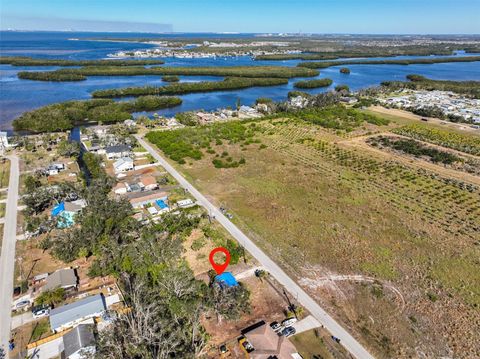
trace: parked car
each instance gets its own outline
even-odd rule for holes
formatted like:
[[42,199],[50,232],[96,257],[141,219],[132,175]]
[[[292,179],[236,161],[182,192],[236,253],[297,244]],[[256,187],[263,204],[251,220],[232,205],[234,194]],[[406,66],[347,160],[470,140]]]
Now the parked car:
[[226,214],[227,218],[232,219],[233,217],[233,215],[229,213]]
[[332,337],[331,335],[332,340],[337,341],[335,342],[340,343],[340,339],[332,335]]
[[280,331],[282,329],[282,325],[279,323],[275,321],[270,324],[271,329],[275,331],[276,332]]
[[297,322],[297,319],[294,317],[290,317],[292,318],[288,318],[282,321],[282,325],[286,327],[288,327]]
[[250,342],[249,343],[245,337],[241,337],[238,342],[242,350],[244,350],[247,354],[251,353],[254,349]]
[[30,305],[30,301],[28,300],[24,300],[19,302],[15,305],[16,310],[17,309],[21,309],[25,308]]
[[285,336],[286,337],[288,337],[295,334],[296,333],[296,329],[292,327],[286,327],[286,328],[282,330],[281,334]]
[[428,119],[426,118],[421,118],[421,121],[428,122]]
[[32,307],[32,310],[33,318],[37,319],[45,316],[48,316],[50,312],[50,306],[46,305],[40,305]]
[[15,287],[13,292],[13,296],[19,296],[21,293],[21,288],[22,287],[19,286]]

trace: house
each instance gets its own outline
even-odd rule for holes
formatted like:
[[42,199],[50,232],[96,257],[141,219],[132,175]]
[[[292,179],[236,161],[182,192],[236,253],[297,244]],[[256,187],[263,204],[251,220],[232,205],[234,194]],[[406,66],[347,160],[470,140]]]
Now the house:
[[52,209],[51,214],[52,217],[57,217],[58,220],[57,225],[58,228],[67,228],[72,226],[75,222],[74,218],[76,214],[86,207],[87,204],[85,200],[79,198],[79,200],[68,202],[62,202],[58,204]]
[[129,157],[123,157],[115,161],[113,165],[115,173],[120,173],[129,171],[134,169],[133,159]]
[[64,352],[63,353],[62,358],[71,359],[85,359],[90,358],[96,353],[94,330],[93,332],[94,326],[92,325],[84,324],[80,324],[72,330],[66,333],[63,337]]
[[131,150],[129,146],[125,145],[115,145],[113,146],[109,146],[105,148],[105,153],[107,157],[108,160],[116,159],[124,157],[128,157],[131,153]]
[[46,171],[49,176],[56,175],[57,175],[62,171],[65,169],[65,165],[62,163],[58,163],[48,166]]
[[267,325],[263,320],[243,330],[241,332],[254,349],[249,354],[250,359],[268,359],[272,358],[283,359],[287,359],[298,358],[297,350],[287,337],[277,335],[269,325]]
[[158,209],[154,206],[150,207],[147,208],[147,209],[150,215],[154,216],[158,214]]
[[8,138],[7,132],[1,131],[0,132],[0,153],[2,153],[9,147]]
[[196,204],[190,199],[183,199],[185,200],[181,200],[177,201],[177,206],[181,208],[188,208],[193,206]]
[[93,126],[89,128],[93,134],[99,138],[104,138],[108,133],[108,126],[105,126],[99,125],[97,126]]
[[158,188],[158,184],[156,180],[153,176],[147,175],[140,177],[140,183],[145,191],[150,191],[154,190]]
[[60,307],[55,308],[51,310],[49,318],[52,331],[56,332],[70,328],[86,320],[101,316],[106,309],[104,298],[101,294],[97,294]]
[[126,183],[127,188],[128,192],[140,192],[144,190],[143,185],[140,183],[134,183],[130,184]]
[[74,269],[69,268],[67,269],[61,269],[54,272],[49,275],[46,279],[46,283],[41,290],[44,291],[53,290],[57,288],[62,288],[68,290],[68,289],[77,288],[78,284],[78,278]]
[[162,202],[166,200],[168,196],[166,192],[161,191],[157,192],[150,193],[146,194],[142,192],[138,193],[133,193],[129,196],[129,200],[133,208],[141,208],[147,205],[154,205],[158,201],[162,201]]
[[128,127],[134,127],[136,126],[136,122],[135,121],[131,119],[128,119],[124,121],[124,125]]

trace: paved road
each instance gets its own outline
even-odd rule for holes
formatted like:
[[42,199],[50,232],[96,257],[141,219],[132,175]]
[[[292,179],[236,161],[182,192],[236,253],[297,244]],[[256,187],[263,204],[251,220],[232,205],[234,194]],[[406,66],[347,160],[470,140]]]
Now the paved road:
[[10,338],[11,311],[13,291],[13,285],[15,254],[17,215],[18,192],[19,184],[19,164],[18,157],[14,156],[7,156],[11,164],[8,191],[5,214],[5,220],[2,244],[1,248],[0,267],[0,346],[8,352],[8,341]]
[[215,217],[218,222],[223,225],[228,232],[279,282],[303,306],[333,335],[341,339],[341,343],[355,358],[364,359],[374,358],[368,351],[337,322],[320,307],[316,301],[312,298],[293,280],[271,259],[259,248],[235,225],[226,217],[194,187],[173,167],[150,145],[138,135],[135,135],[139,142],[180,184],[193,195],[200,205],[206,208],[210,215]]

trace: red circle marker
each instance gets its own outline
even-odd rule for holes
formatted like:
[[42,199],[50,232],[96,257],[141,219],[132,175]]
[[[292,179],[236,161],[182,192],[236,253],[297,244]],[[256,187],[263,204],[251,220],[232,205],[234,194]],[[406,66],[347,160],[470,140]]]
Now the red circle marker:
[[[230,255],[229,251],[225,248],[221,247],[219,247],[214,249],[210,252],[209,259],[209,260],[214,270],[216,271],[217,275],[219,275],[223,273],[228,266],[229,264],[230,259]],[[215,263],[214,259],[214,255],[219,252],[224,253],[226,257],[224,262],[223,264],[219,264]]]

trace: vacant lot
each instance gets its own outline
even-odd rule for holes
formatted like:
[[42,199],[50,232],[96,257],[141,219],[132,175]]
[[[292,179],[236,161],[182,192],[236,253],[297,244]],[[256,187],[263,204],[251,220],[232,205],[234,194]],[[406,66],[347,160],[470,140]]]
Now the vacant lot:
[[8,186],[10,170],[10,162],[4,158],[3,157],[0,161],[0,188],[4,188]]
[[[257,121],[254,141],[213,141],[202,153],[201,159],[188,161],[180,167],[190,180],[219,206],[228,207],[236,222],[291,274],[361,338],[380,357],[401,357],[416,356],[423,352],[435,357],[453,353],[460,358],[479,355],[480,285],[479,261],[480,199],[478,189],[430,170],[414,167],[363,148],[347,147],[340,143],[359,134],[390,131],[396,124],[347,133],[329,130],[297,120],[276,120]],[[214,169],[211,161],[226,152],[232,158],[245,158],[245,163],[235,168]]]

